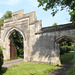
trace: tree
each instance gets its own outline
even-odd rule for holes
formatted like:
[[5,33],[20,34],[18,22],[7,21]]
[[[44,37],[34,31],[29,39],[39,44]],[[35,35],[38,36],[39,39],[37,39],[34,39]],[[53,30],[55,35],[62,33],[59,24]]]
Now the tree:
[[74,12],[75,8],[75,0],[38,0],[39,4],[38,7],[43,6],[45,6],[43,9],[47,11],[47,10],[51,9],[52,11],[52,15],[54,16],[57,12],[59,9],[60,6],[62,8],[59,10],[63,10],[65,8],[69,10],[73,10]]
[[57,26],[57,23],[55,23],[51,26]]
[[12,17],[12,12],[11,11],[7,11],[3,16],[2,18],[1,16],[0,22],[0,26],[3,26],[4,22],[4,20]]
[[70,16],[70,21],[75,22],[75,11],[70,11],[69,14],[71,17]]
[[0,26],[3,26],[4,22],[4,19],[2,17],[0,20]]
[[7,19],[12,17],[12,12],[10,11],[8,11],[3,15],[3,19]]

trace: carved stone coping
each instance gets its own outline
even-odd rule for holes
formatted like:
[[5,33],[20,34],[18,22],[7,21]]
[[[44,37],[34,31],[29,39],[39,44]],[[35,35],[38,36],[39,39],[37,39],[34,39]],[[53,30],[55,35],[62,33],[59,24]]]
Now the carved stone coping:
[[38,31],[36,34],[39,34],[49,32],[61,31],[66,30],[75,29],[75,22],[73,23],[71,23],[60,25],[55,26],[45,27]]
[[4,23],[12,22],[14,20],[11,18],[7,19],[6,20],[5,18]]
[[[15,12],[12,13],[12,17],[8,19],[4,20],[4,23],[7,23],[17,20],[15,21],[22,19],[29,18],[29,24],[31,24],[35,22],[36,20],[36,12],[34,11],[26,14],[22,14],[25,12],[22,10]],[[16,16],[16,19],[15,18]]]

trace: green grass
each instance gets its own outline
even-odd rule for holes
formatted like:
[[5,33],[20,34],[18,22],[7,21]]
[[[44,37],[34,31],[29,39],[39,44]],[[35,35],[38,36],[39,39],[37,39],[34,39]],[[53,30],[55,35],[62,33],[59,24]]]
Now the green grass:
[[[70,51],[70,53],[66,53],[60,56],[62,57],[59,59],[61,59],[61,63],[67,62],[66,61],[74,58],[74,51]],[[73,67],[68,71],[66,75],[75,75],[75,65],[73,65]],[[73,59],[72,62],[74,62]]]
[[47,64],[38,63],[28,62],[23,62],[19,64],[11,65],[13,66],[6,69],[4,67],[3,70],[5,69],[7,71],[2,75],[48,75],[46,74],[52,71],[58,67],[53,65]]
[[71,59],[74,58],[74,51],[70,51],[69,53],[66,53],[60,56],[62,57],[60,57],[61,63],[67,62],[66,61]]
[[[3,68],[3,72],[4,74],[2,75],[46,75],[50,72],[56,69],[58,67],[53,65],[47,64],[38,63],[30,62],[21,62],[23,63],[12,65],[11,67],[7,68]],[[70,59],[72,59],[74,56],[74,51],[69,52],[71,53],[66,53],[63,55],[61,55],[61,62],[63,63]],[[75,67],[73,67],[68,73],[68,75],[73,75],[75,73],[74,70],[75,72]],[[72,74],[72,72],[73,72],[73,73]]]

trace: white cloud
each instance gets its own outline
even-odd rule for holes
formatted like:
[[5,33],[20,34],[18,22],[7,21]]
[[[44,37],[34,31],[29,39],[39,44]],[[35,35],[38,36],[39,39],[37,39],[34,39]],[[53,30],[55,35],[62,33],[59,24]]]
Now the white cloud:
[[31,5],[35,7],[36,6],[38,6],[38,4],[37,0],[27,0],[29,1]]
[[3,16],[2,12],[1,14],[0,12],[0,18]]
[[0,4],[3,4],[12,6],[17,4],[21,1],[23,0],[2,0],[4,1],[0,1]]

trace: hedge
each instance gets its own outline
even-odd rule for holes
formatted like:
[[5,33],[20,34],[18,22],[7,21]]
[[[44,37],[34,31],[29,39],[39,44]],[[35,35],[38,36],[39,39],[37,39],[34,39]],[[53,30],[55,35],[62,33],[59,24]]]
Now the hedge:
[[2,71],[2,69],[3,59],[3,55],[2,48],[0,45],[0,75]]
[[74,49],[74,47],[72,46],[60,46],[60,55],[65,54],[63,53],[68,53],[69,51],[73,51]]

